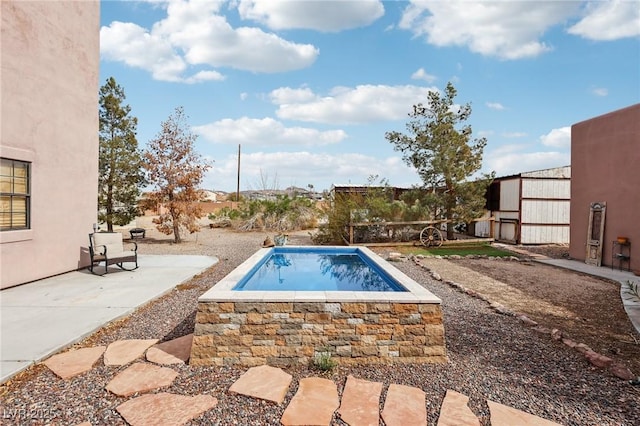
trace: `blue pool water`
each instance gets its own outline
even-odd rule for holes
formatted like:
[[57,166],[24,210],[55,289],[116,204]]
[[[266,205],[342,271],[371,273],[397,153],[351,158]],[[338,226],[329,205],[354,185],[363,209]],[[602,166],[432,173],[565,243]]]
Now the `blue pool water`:
[[337,248],[307,247],[285,247],[272,248],[262,260],[255,265],[244,278],[239,281],[233,290],[242,291],[380,291],[389,292],[403,292],[407,291],[370,258],[354,247]]

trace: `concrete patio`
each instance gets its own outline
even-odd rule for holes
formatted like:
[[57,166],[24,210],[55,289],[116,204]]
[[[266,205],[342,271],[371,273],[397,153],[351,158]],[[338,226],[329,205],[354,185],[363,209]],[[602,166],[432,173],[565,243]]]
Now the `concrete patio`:
[[165,294],[178,285],[217,263],[218,259],[209,256],[165,255],[139,255],[139,269],[131,272],[121,270],[115,266],[109,267],[109,273],[103,276],[92,275],[88,270],[75,271],[0,291],[0,384],[21,371],[72,344],[81,340],[106,324],[130,313],[137,308]]

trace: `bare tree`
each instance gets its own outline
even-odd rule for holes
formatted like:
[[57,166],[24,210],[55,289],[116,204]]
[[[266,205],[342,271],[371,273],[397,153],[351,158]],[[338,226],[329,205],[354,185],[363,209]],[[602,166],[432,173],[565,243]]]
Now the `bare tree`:
[[[275,173],[273,177],[269,175],[269,172],[264,171],[261,167],[259,178],[256,184],[257,190],[262,191],[275,191],[279,189],[279,180],[277,172]],[[248,186],[251,187],[251,185]]]
[[162,129],[155,138],[148,143],[148,147],[144,154],[145,166],[148,182],[156,188],[149,194],[148,201],[162,207],[159,217],[153,220],[158,230],[168,235],[173,234],[175,243],[181,242],[180,229],[185,228],[191,233],[199,231],[196,220],[203,216],[201,208],[198,203],[201,198],[201,191],[199,187],[204,179],[204,175],[211,165],[196,152],[194,146],[197,136],[193,134],[188,123],[183,107],[178,107],[172,115],[162,123]]

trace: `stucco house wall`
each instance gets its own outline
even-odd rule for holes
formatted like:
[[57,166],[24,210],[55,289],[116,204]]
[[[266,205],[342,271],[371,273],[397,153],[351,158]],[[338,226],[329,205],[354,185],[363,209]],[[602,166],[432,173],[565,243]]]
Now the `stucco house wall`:
[[632,270],[640,272],[640,103],[632,106],[572,125],[571,148],[572,174],[571,197],[570,256],[575,259],[584,260],[586,256],[587,237],[590,205],[594,202],[606,202],[602,260],[603,265],[611,266],[612,260],[613,241],[620,235],[630,239],[630,266]]
[[1,5],[1,62],[0,157],[31,163],[30,195],[31,201],[29,229],[0,231],[0,289],[77,269],[87,264],[87,258],[81,248],[87,246],[87,239],[97,215],[98,138],[99,19],[100,1],[3,1]]

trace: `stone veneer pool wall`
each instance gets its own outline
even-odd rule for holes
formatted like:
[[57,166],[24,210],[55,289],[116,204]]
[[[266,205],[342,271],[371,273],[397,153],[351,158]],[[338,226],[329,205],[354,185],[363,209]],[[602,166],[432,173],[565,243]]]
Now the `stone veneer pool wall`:
[[236,365],[246,367],[266,364],[277,366],[308,364],[318,352],[330,351],[333,359],[342,364],[438,363],[447,361],[440,299],[368,249],[362,248],[363,252],[406,288],[408,292],[275,291],[232,291],[233,286],[267,253],[262,249],[199,298],[190,365]]

